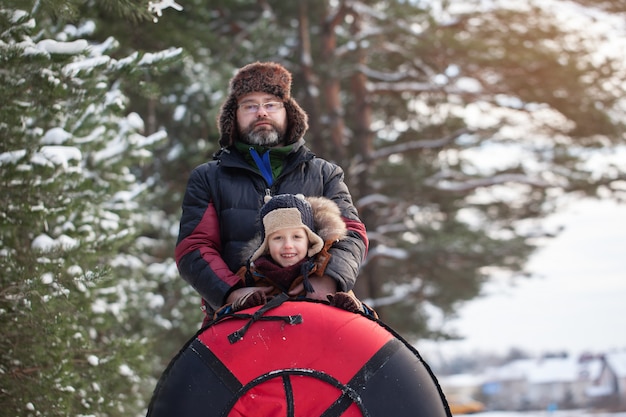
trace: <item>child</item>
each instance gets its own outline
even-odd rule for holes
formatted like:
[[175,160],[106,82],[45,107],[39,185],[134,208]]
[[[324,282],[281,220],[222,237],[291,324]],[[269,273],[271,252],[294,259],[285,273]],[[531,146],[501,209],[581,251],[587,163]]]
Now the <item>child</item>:
[[[259,218],[263,225],[261,234],[250,243],[244,256],[247,260],[246,265],[237,274],[242,278],[241,286],[256,288],[232,302],[231,309],[235,311],[265,304],[268,298],[281,293],[286,293],[291,296],[301,298],[315,291],[310,281],[311,278],[322,277],[331,255],[327,251],[334,242],[344,238],[347,233],[346,226],[340,215],[339,207],[331,200],[323,197],[306,197],[302,195],[283,194],[272,197],[266,197],[266,201],[259,214]],[[334,292],[327,296],[329,304],[353,312],[362,312],[377,318],[376,313],[356,298],[352,291],[344,292]]]

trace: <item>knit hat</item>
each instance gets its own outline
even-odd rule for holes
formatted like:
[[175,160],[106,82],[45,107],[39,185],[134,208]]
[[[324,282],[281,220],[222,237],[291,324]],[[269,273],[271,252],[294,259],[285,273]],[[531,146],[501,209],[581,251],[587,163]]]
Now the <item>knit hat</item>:
[[255,92],[263,92],[276,96],[284,102],[287,118],[287,127],[285,141],[285,145],[293,144],[301,138],[308,129],[308,118],[306,114],[291,96],[291,89],[292,77],[291,73],[279,64],[271,62],[256,62],[242,67],[230,81],[229,90],[229,95],[221,107],[218,117],[218,126],[220,133],[219,145],[223,147],[231,145],[240,138],[236,121],[236,113],[238,106],[238,100],[245,95]]
[[262,242],[250,259],[252,261],[269,252],[267,237],[273,233],[283,229],[295,227],[302,227],[306,231],[309,242],[308,256],[310,257],[321,251],[324,245],[323,239],[315,233],[313,211],[311,205],[307,202],[302,194],[283,194],[272,197],[261,208],[259,216],[262,220],[263,226],[261,234]]

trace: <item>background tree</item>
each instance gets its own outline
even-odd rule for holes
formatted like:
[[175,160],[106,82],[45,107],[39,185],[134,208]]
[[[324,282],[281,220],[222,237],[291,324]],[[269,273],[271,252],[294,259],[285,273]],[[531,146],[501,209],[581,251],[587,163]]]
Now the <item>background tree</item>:
[[93,21],[77,15],[74,2],[21,2],[17,5],[7,4],[0,11],[1,91],[0,116],[0,162],[3,202],[0,218],[0,323],[4,331],[0,347],[0,407],[4,413],[17,416],[136,415],[144,410],[152,388],[150,374],[155,365],[143,334],[128,325],[137,311],[146,310],[158,297],[133,274],[120,274],[132,261],[136,233],[149,218],[139,211],[139,196],[149,190],[152,182],[138,178],[140,164],[153,156],[149,150],[166,137],[163,131],[144,136],[144,122],[138,114],[127,110],[128,99],[120,88],[120,79],[141,81],[146,73],[178,55],[175,49],[156,54],[140,53],[114,58],[116,43],[112,37],[101,43],[90,43],[81,37],[93,32]]

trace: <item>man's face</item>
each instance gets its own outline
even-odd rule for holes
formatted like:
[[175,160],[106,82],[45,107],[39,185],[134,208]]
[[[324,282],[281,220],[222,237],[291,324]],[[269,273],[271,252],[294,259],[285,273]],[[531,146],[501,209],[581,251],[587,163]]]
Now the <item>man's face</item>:
[[[286,112],[283,102],[275,96],[266,93],[254,92],[244,96],[238,101],[237,118],[237,124],[241,140],[244,143],[271,147],[276,146],[283,145],[286,128]],[[267,103],[273,103],[268,106],[262,106]]]

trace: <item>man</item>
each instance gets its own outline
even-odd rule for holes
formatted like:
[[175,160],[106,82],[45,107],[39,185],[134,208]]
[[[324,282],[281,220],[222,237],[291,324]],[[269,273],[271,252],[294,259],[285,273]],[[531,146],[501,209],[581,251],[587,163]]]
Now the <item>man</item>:
[[310,279],[312,291],[307,291],[307,297],[326,301],[327,295],[351,290],[368,247],[368,242],[364,225],[359,219],[340,167],[316,156],[305,146],[303,136],[308,128],[307,115],[290,95],[292,75],[280,64],[255,62],[241,68],[230,81],[229,95],[223,104],[218,118],[220,151],[215,154],[213,160],[199,166],[191,173],[182,205],[182,214],[175,256],[180,275],[195,288],[202,297],[208,320],[222,305],[231,303],[256,291],[270,291],[271,288],[245,287],[235,273],[245,262],[241,255],[245,246],[261,229],[256,220],[265,196],[302,193],[306,196],[322,196],[333,200],[339,207],[349,235],[334,244],[329,251],[331,256],[323,276]]

